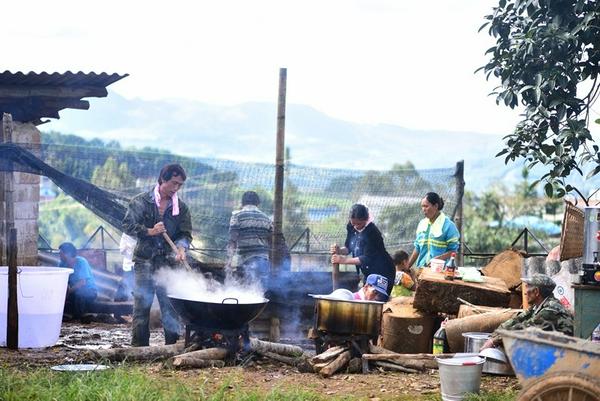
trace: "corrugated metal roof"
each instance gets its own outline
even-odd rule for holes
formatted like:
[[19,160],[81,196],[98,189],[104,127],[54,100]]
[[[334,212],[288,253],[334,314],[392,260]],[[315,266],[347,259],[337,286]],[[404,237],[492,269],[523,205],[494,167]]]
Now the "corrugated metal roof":
[[115,73],[109,74],[103,72],[99,74],[92,72],[88,73],[80,72],[75,73],[68,71],[64,73],[30,72],[27,73],[19,72],[14,73],[7,70],[0,74],[0,85],[23,86],[62,86],[71,87],[86,86],[105,87],[119,80],[128,76],[129,74],[120,75]]
[[68,108],[89,109],[89,102],[81,99],[92,97],[104,97],[108,95],[105,87],[129,75],[125,75],[101,73],[97,74],[93,72],[87,73],[79,72],[75,73],[68,71],[64,73],[30,72],[26,73],[6,71],[0,74],[0,113],[11,113],[15,121],[41,123],[41,118],[47,117],[54,118],[59,118],[59,111]]

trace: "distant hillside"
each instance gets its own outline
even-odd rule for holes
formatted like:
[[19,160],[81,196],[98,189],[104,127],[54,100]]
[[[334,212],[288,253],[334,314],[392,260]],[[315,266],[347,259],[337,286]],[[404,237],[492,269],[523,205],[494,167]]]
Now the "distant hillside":
[[[234,106],[217,106],[200,102],[177,100],[148,101],[138,99],[128,100],[112,92],[107,99],[92,99],[89,111],[64,110],[59,119],[41,127],[45,130],[52,130],[79,135],[88,138],[98,137],[106,141],[117,140],[125,147],[133,145],[139,148],[146,146],[166,149],[174,153],[188,156],[221,158],[234,160],[273,163],[275,158],[276,105],[271,103],[246,103]],[[509,186],[520,178],[521,165],[506,166],[494,156],[502,147],[501,136],[464,132],[408,129],[400,126],[356,124],[332,118],[308,106],[288,104],[286,118],[286,145],[291,148],[292,162],[299,165],[333,168],[387,170],[395,163],[410,161],[419,169],[454,166],[457,160],[465,160],[465,176],[468,189],[479,191],[500,179]]]

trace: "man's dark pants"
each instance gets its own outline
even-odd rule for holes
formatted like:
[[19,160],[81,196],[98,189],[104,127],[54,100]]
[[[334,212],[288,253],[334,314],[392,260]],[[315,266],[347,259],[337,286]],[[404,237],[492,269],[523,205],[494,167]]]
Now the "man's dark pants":
[[155,257],[150,261],[136,262],[134,268],[135,279],[134,294],[134,304],[132,328],[132,346],[148,346],[150,337],[149,322],[150,312],[155,292],[158,300],[161,312],[161,321],[163,326],[165,338],[165,344],[173,344],[179,339],[180,326],[176,313],[167,297],[166,288],[155,281],[153,275],[160,267],[170,268],[164,257]]

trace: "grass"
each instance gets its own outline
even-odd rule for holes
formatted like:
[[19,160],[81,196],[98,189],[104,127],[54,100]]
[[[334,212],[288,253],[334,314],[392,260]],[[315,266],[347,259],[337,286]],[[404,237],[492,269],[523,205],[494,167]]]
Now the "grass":
[[[46,368],[19,369],[0,367],[0,401],[133,401],[239,401],[292,401],[357,400],[356,396],[335,397],[318,391],[288,386],[271,390],[245,389],[238,385],[239,379],[234,374],[222,380],[217,387],[208,385],[206,378],[201,375],[187,375],[187,377],[178,377],[168,373],[149,372],[147,368],[136,366],[120,366],[110,370],[86,373],[56,372]],[[480,395],[468,395],[464,401],[515,401],[517,392],[512,391],[484,393]],[[438,394],[400,395],[393,396],[394,400],[440,401],[442,397]],[[383,399],[393,395],[388,393]]]
[[211,401],[248,401],[261,400],[284,401],[318,401],[326,399],[317,393],[298,389],[274,390],[266,394],[256,391],[240,390],[226,380],[215,390],[207,390],[204,382],[198,379],[194,382],[189,380],[183,381],[179,378],[150,375],[141,367],[120,367],[110,370],[86,373],[53,372],[46,368],[40,368],[23,371],[5,368],[0,369],[0,401],[90,401],[94,400],[109,401],[188,401],[192,400]]

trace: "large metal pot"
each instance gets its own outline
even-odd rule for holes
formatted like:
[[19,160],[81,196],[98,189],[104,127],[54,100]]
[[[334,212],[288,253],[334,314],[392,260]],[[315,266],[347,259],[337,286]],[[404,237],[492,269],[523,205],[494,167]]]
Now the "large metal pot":
[[242,329],[244,325],[255,319],[262,311],[266,306],[269,300],[263,297],[260,302],[252,303],[240,303],[238,299],[234,298],[225,298],[218,302],[211,302],[192,300],[183,298],[173,295],[168,296],[176,312],[179,314],[186,324],[192,324],[198,327],[205,328],[228,330],[235,330]]
[[[462,334],[464,338],[464,352],[467,353],[479,354],[481,348],[490,336],[490,333],[476,332],[467,332]],[[483,366],[483,373],[502,375],[508,376],[509,375],[515,375],[510,364],[501,362],[497,359],[486,358],[486,361]]]
[[382,316],[382,309],[383,303],[379,302],[365,301],[352,301],[328,299],[315,296],[315,328],[320,331],[338,335],[367,335],[375,340],[379,334]]

